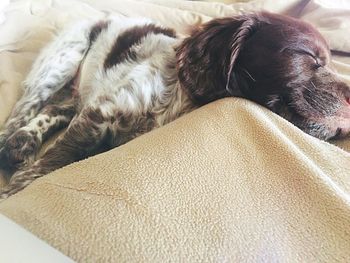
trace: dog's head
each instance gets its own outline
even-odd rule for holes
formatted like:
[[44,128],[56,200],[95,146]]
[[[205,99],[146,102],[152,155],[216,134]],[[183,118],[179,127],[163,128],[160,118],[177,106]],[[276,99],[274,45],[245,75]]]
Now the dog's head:
[[195,30],[191,36],[184,40],[177,50],[179,80],[194,102],[201,105],[222,97],[233,96],[240,96],[254,101],[270,109],[293,123],[304,131],[318,138],[325,139],[344,136],[350,132],[350,88],[337,77],[330,63],[330,53],[328,45],[319,32],[307,23],[288,17],[264,12],[255,14],[226,18],[215,19]]

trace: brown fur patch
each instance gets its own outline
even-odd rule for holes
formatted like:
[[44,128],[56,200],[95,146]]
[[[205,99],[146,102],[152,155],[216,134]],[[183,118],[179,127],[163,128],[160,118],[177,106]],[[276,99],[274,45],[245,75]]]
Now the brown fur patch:
[[103,29],[107,28],[109,23],[107,22],[109,21],[101,21],[97,23],[92,27],[89,37],[90,43],[94,42],[99,34],[101,33]]
[[100,124],[107,121],[106,117],[105,119],[100,109],[96,109],[90,108],[86,111],[86,115],[88,119],[94,123],[99,124]]
[[122,62],[128,58],[135,59],[135,55],[130,51],[131,47],[141,42],[142,38],[146,37],[149,34],[162,34],[171,37],[176,37],[175,31],[171,29],[164,28],[151,24],[150,25],[140,26],[136,26],[127,30],[118,36],[113,46],[104,63],[104,68],[106,69],[110,68],[115,65]]

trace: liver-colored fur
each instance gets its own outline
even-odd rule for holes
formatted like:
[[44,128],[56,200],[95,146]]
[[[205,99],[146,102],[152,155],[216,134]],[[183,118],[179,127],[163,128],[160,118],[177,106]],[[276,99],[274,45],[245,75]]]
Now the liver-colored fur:
[[[24,96],[17,104],[0,137],[0,160],[3,165],[18,171],[13,175],[8,186],[0,193],[0,198],[5,198],[17,192],[37,178],[70,163],[120,145],[144,133],[163,125],[204,104],[227,96],[240,96],[256,102],[270,109],[290,121],[309,134],[322,139],[328,139],[344,136],[350,131],[350,88],[337,77],[330,64],[330,52],[325,40],[311,25],[288,17],[266,13],[258,13],[233,17],[215,19],[201,26],[183,41],[177,39],[173,31],[143,20],[112,20],[81,24],[76,28],[64,33],[41,53],[26,81],[26,90]],[[44,154],[40,159],[36,160],[36,155],[42,144],[54,131],[68,126],[67,130]]]

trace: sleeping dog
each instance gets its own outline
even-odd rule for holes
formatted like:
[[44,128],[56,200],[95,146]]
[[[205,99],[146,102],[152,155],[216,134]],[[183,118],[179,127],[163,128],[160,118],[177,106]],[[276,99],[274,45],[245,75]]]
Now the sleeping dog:
[[[236,96],[246,98],[264,106],[288,120],[309,134],[324,140],[345,136],[350,130],[350,88],[337,77],[331,65],[330,51],[324,38],[309,24],[292,18],[263,12],[239,16],[215,19],[195,29],[187,39],[179,39],[172,30],[142,19],[128,19],[110,18],[99,22],[83,21],[63,32],[40,53],[24,83],[25,90],[22,98],[17,103],[0,136],[0,155],[2,167],[15,171],[8,184],[2,191],[0,197],[6,198],[22,189],[37,178],[70,163],[118,146],[146,132],[166,124],[200,106],[224,97]],[[68,127],[48,150],[36,161],[36,155],[44,143],[55,131]]]

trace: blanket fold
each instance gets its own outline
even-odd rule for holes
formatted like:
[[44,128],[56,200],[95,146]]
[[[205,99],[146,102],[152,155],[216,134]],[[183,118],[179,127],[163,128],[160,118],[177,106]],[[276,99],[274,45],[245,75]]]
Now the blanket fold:
[[0,212],[4,214],[79,262],[96,261],[110,262],[123,261],[163,262],[169,259],[176,261],[226,261],[230,262],[249,261],[299,261],[345,261],[350,255],[350,201],[349,197],[350,185],[348,170],[350,163],[349,153],[305,134],[278,116],[259,106],[240,99],[225,99],[205,106],[165,126],[138,138],[123,146],[56,171],[38,180],[20,193],[1,203]]

